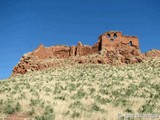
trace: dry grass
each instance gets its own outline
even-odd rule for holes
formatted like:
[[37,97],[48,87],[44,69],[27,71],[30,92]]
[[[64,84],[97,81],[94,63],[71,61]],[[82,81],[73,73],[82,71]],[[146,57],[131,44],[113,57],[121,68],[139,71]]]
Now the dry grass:
[[105,65],[101,65],[85,64],[81,65],[79,64],[57,67],[57,68],[34,72],[23,75],[21,75],[4,80],[0,81],[0,119],[4,119],[11,114],[22,113],[29,116],[30,119],[43,120],[86,120],[114,120],[118,119],[117,115],[120,113],[124,115],[130,113],[136,114],[141,113],[160,114],[160,58],[150,60],[143,63],[136,64],[125,66],[117,66],[119,67]]

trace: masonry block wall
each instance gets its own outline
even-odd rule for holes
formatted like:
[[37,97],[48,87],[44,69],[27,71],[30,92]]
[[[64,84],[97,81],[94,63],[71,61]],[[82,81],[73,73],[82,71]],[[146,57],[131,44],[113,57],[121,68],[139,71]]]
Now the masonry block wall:
[[36,56],[40,59],[53,58],[51,57],[63,58],[67,58],[71,56],[82,56],[91,54],[96,53],[97,53],[103,49],[105,49],[109,51],[111,50],[115,50],[118,46],[120,44],[125,44],[135,48],[139,49],[139,45],[138,38],[134,36],[126,36],[122,35],[122,32],[116,31],[108,31],[110,32],[106,32],[98,37],[98,42],[92,46],[84,45],[80,42],[78,42],[77,46],[70,46],[72,47],[61,45],[63,46],[57,46],[45,47],[41,44],[37,49],[32,52],[32,55]]
[[107,32],[99,36],[98,42],[99,46],[99,50],[105,49],[109,51],[111,50],[115,50],[118,46],[120,43],[128,45],[132,47],[134,47],[138,49],[139,49],[139,42],[137,37],[133,36],[126,36],[122,35],[122,32],[116,31],[111,31]]
[[91,54],[99,52],[98,51],[98,47],[94,46],[94,47],[86,45],[82,45],[81,41],[80,43],[79,41],[77,46],[70,46],[72,47],[61,45],[63,46],[58,46],[44,47],[41,43],[37,49],[32,52],[32,55],[38,57],[40,59],[45,59],[54,57],[61,58],[67,58],[73,56],[82,56]]

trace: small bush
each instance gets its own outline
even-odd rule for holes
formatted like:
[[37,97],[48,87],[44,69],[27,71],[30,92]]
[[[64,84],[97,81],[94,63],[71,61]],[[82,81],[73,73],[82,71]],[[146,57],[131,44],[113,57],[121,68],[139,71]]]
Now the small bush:
[[91,88],[90,90],[90,94],[92,94],[96,91],[95,88]]
[[53,108],[50,106],[46,106],[45,109],[44,115],[45,114],[46,115],[54,113],[53,112]]
[[130,108],[128,108],[124,111],[128,113],[133,113],[133,110]]
[[92,109],[92,110],[97,111],[101,110],[100,109],[100,108],[97,104],[93,104]]
[[30,106],[38,106],[36,105],[40,104],[41,100],[40,102],[40,99],[33,99],[31,98],[30,102]]
[[46,106],[45,109],[44,114],[41,116],[37,116],[36,115],[35,120],[54,120],[55,118],[55,116],[53,112],[54,112],[53,108],[50,106]]
[[56,83],[55,86],[54,90],[54,94],[56,94],[61,93],[61,89],[59,85],[59,84]]
[[114,106],[122,106],[123,107],[127,105],[128,103],[128,101],[124,98],[119,98],[114,101],[113,102]]
[[35,110],[32,106],[32,109],[29,111],[29,115],[31,115],[35,114]]
[[72,113],[72,118],[75,118],[80,117],[80,113],[75,111]]
[[104,112],[104,109],[101,109],[100,106],[99,106],[95,103],[91,105],[91,111],[95,111],[99,112],[97,111]]
[[81,90],[79,90],[72,98],[76,99],[80,99],[84,97],[86,94],[86,93]]
[[108,101],[108,99],[103,98],[99,95],[96,96],[96,101],[102,104],[106,104]]
[[142,105],[142,106],[139,110],[140,113],[153,113],[154,107],[154,106],[149,104],[146,104]]
[[4,113],[8,114],[12,114],[15,113],[15,108],[9,104],[8,103],[4,109]]
[[21,106],[19,102],[17,102],[15,109],[18,113],[21,109]]
[[84,108],[83,103],[82,105],[80,101],[77,101],[75,102],[71,104],[70,104],[69,108],[75,109],[79,108],[77,109],[83,109]]
[[43,115],[41,116],[37,116],[36,115],[35,120],[54,120],[55,119],[54,115]]
[[0,105],[3,105],[3,99],[0,100]]

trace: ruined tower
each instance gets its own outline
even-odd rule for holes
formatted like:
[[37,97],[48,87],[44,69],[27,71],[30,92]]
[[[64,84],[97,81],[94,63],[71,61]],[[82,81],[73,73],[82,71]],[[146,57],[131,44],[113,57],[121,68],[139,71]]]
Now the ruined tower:
[[120,43],[128,45],[136,48],[139,49],[139,42],[137,37],[135,36],[126,36],[122,35],[122,32],[118,31],[109,31],[107,32],[106,32],[103,34],[99,36],[98,40],[99,46],[98,44],[99,48],[99,51],[103,49],[106,49],[107,51],[114,50],[117,48]]

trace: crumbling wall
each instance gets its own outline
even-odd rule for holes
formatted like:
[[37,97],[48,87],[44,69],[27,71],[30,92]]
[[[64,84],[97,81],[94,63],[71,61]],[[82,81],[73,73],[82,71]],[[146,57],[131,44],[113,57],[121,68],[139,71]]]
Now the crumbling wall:
[[40,45],[37,49],[32,52],[32,56],[33,55],[40,59],[53,58],[51,57],[63,58],[67,58],[71,56],[82,56],[92,54],[98,52],[98,49],[95,49],[95,47],[88,46],[86,45],[82,45],[81,41],[80,43],[79,41],[77,46],[70,46],[72,47],[64,46],[60,46],[44,47],[41,43]]
[[95,51],[93,46],[84,45],[83,46],[81,42],[78,42],[78,44],[76,48],[77,48],[76,55],[83,56],[95,53],[99,52],[98,51],[98,49],[96,50]]
[[139,49],[139,45],[138,38],[134,36],[124,36],[123,37],[122,32],[116,31],[110,31],[108,32],[107,32],[101,35],[98,40],[100,50],[105,49],[110,51],[111,50],[115,50],[118,46],[120,43],[128,45],[136,48]]
[[139,49],[139,42],[137,37],[133,36],[124,36],[123,35],[122,40],[121,42],[125,44],[127,44],[136,48]]
[[39,58],[39,59],[43,59],[55,57],[60,58],[66,58],[70,56],[70,47],[66,46],[59,46],[45,47],[41,44],[37,49],[32,52],[32,56],[33,55]]
[[77,46],[70,46],[72,47],[66,46],[59,46],[45,47],[41,44],[36,50],[34,50],[32,54],[40,59],[53,58],[51,57],[63,58],[67,58],[71,56],[82,56],[91,54],[96,53],[97,53],[103,49],[106,49],[107,51],[116,50],[120,43],[128,45],[135,48],[139,49],[139,45],[138,38],[134,36],[124,36],[123,37],[122,32],[116,31],[109,31],[99,36],[98,42],[92,46],[83,45],[81,42],[78,42]]

